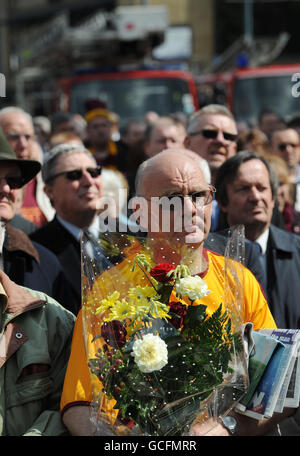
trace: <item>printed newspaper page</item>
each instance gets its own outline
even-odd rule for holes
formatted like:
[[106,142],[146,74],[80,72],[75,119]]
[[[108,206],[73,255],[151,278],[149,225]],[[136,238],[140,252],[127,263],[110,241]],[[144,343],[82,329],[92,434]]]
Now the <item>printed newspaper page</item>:
[[[256,344],[254,354],[250,358],[249,362],[250,390],[237,407],[237,411],[257,419],[261,419],[265,417],[271,417],[275,411],[281,412],[284,407],[298,407],[299,403],[300,385],[300,368],[298,363],[300,330],[278,329],[264,329],[252,333]],[[264,362],[268,365],[257,369],[257,376],[253,375],[253,371],[256,367],[255,364]],[[270,338],[277,342],[275,348],[270,353]],[[249,400],[249,395],[253,396]]]

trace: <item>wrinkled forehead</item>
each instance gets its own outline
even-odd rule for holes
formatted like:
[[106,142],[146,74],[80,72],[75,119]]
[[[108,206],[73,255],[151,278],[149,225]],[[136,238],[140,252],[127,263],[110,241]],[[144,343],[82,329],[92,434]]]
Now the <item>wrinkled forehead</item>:
[[295,143],[295,144],[299,143],[299,136],[296,130],[291,129],[287,129],[285,130],[279,131],[274,134],[272,143],[277,145],[282,142],[288,142],[290,141]]
[[236,126],[234,120],[227,116],[222,114],[205,114],[199,118],[199,128],[204,128],[208,127],[213,128],[213,127],[221,130],[233,133],[236,133]]
[[88,167],[93,167],[97,166],[95,161],[92,157],[85,153],[80,151],[72,151],[72,152],[60,155],[57,159],[56,163],[56,167],[58,168],[65,167],[75,168]]
[[28,119],[25,115],[18,113],[13,113],[5,115],[1,119],[1,125],[3,129],[7,131],[9,128],[10,130],[19,132],[24,130],[27,133],[31,133],[35,130],[34,129],[33,125],[29,118]]
[[207,183],[203,173],[198,164],[188,157],[175,154],[164,157],[166,159],[158,160],[152,165],[146,168],[141,178],[141,188],[142,196],[148,197],[155,196],[159,196],[176,193],[188,193],[202,189],[207,187]]

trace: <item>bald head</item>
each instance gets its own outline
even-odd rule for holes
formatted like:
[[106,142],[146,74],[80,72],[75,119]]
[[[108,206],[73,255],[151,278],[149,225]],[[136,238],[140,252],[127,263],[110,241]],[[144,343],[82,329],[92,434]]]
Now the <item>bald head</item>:
[[[201,245],[209,232],[211,220],[211,204],[213,191],[198,163],[194,159],[184,153],[184,149],[176,149],[166,150],[143,162],[138,171],[137,188],[137,195],[147,202],[147,210],[148,232],[163,234],[175,241],[182,239],[186,243],[190,243],[194,245]],[[147,225],[141,222],[142,227]]]
[[[140,196],[145,196],[145,186],[149,187],[149,192],[152,192],[151,196],[161,196],[162,182],[167,186],[173,183],[179,182],[181,177],[186,174],[191,175],[195,175],[197,180],[198,179],[205,184],[209,182],[204,169],[199,162],[200,157],[196,154],[183,148],[166,149],[153,157],[148,159],[141,164],[138,170],[136,180],[136,194]],[[157,179],[162,180],[159,186],[155,185]]]

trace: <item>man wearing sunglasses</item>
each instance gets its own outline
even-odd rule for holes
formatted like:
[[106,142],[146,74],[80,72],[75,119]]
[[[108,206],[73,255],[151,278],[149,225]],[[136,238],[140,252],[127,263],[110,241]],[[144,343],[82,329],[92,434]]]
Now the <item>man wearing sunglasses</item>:
[[[187,135],[184,142],[186,148],[194,151],[208,162],[211,174],[211,183],[214,185],[216,174],[219,168],[227,159],[235,154],[237,150],[237,127],[233,116],[229,110],[224,106],[211,104],[206,106],[197,112],[191,118],[187,130]],[[219,212],[217,203],[213,199],[213,207],[211,231],[216,231],[219,227]]]
[[51,202],[56,212],[54,219],[29,236],[35,241],[43,245],[54,252],[60,262],[72,290],[75,303],[77,312],[81,306],[81,295],[80,234],[83,229],[89,230],[98,236],[99,228],[98,212],[102,195],[101,168],[91,153],[81,145],[64,144],[57,146],[47,153],[42,168],[42,174],[45,185],[45,191]]
[[292,128],[283,128],[285,129],[275,130],[271,138],[271,153],[280,157],[286,162],[289,170],[290,180],[291,183],[295,183],[299,178],[298,173],[300,174],[299,166],[300,156],[300,141],[298,132]]
[[300,208],[300,139],[298,131],[293,128],[289,128],[285,127],[274,131],[270,139],[271,147],[271,153],[283,159],[287,165],[289,173],[289,179],[292,189],[294,207],[298,212]]
[[194,151],[208,161],[211,173],[212,185],[214,182],[216,173],[218,169],[226,159],[235,154],[237,150],[236,139],[237,141],[237,128],[233,116],[225,106],[217,105],[207,105],[191,117],[187,130],[187,135],[185,139],[185,146],[189,149]]

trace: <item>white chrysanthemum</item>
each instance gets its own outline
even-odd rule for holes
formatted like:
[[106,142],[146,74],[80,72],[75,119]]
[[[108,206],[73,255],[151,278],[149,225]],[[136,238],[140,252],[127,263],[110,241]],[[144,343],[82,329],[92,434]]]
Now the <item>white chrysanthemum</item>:
[[133,350],[132,356],[134,356],[134,360],[141,371],[145,373],[148,373],[162,369],[168,362],[168,353],[166,344],[159,336],[149,333],[134,342],[132,352]]
[[203,297],[207,296],[210,292],[205,281],[198,276],[189,276],[180,279],[176,284],[175,288],[177,293],[182,297],[186,296],[192,301],[203,298]]

